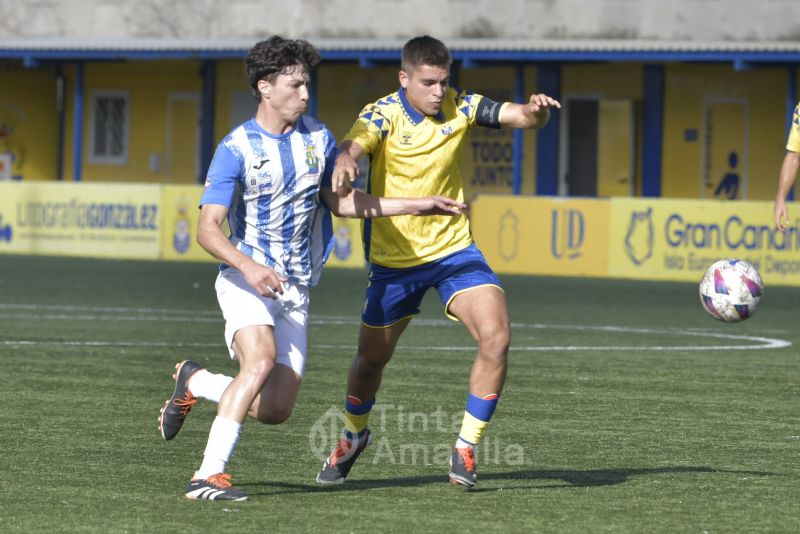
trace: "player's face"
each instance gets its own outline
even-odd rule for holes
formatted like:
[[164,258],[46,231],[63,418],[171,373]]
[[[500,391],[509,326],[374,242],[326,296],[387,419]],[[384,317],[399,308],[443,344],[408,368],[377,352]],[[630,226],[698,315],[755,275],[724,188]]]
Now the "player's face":
[[411,105],[418,111],[428,116],[435,116],[441,111],[445,94],[448,87],[450,74],[448,69],[439,66],[421,65],[408,70],[400,70],[400,82],[405,91],[406,97]]
[[302,66],[298,65],[284,73],[279,74],[272,83],[264,82],[269,86],[265,88],[267,106],[271,107],[286,122],[293,123],[305,112],[309,99],[310,76]]

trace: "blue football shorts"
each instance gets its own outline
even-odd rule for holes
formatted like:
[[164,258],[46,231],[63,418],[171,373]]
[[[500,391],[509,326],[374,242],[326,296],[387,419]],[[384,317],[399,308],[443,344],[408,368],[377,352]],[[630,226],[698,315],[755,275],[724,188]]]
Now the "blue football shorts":
[[445,308],[445,313],[450,319],[458,320],[447,311],[451,301],[456,295],[477,287],[490,285],[502,289],[501,284],[481,253],[473,243],[464,249],[434,261],[409,268],[390,268],[373,264],[370,271],[365,304],[362,316],[362,323],[371,327],[385,327],[409,317],[419,314],[421,302],[428,289],[435,287]]

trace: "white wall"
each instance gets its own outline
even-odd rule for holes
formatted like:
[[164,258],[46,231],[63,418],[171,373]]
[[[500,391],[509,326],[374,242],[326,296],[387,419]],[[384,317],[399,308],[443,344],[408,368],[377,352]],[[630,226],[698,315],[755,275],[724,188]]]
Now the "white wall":
[[195,38],[248,37],[258,38],[275,33],[291,37],[405,38],[424,33],[443,38],[476,37],[540,39],[545,38],[587,38],[746,41],[800,41],[800,0],[25,0],[0,0],[0,37],[191,37]]

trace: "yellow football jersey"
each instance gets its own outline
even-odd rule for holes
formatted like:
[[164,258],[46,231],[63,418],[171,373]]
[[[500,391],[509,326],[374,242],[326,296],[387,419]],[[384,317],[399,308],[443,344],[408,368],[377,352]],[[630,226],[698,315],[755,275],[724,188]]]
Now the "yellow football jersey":
[[786,149],[793,152],[800,152],[800,102],[795,108],[793,115],[792,125],[791,126],[789,136],[787,142]]
[[[461,147],[469,129],[476,121],[476,109],[483,96],[467,92],[458,92],[452,88],[447,89],[441,112],[435,118],[417,112],[406,99],[404,91],[401,87],[394,93],[366,106],[345,138],[358,144],[370,158],[370,168],[366,183],[368,194],[385,197],[420,197],[430,195],[443,195],[463,202],[464,197],[461,174],[458,162]],[[468,219],[465,215],[455,216],[408,216],[367,219],[362,222],[364,245],[368,260],[379,265],[398,268],[415,266],[432,261],[469,246],[472,242]]]

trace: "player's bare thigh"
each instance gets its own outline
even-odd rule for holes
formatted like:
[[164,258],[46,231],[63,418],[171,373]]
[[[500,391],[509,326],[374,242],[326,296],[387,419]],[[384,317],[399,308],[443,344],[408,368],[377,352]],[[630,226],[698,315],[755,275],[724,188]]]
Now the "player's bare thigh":
[[448,307],[448,312],[462,322],[476,341],[486,340],[493,338],[502,344],[504,337],[506,345],[510,336],[510,328],[507,304],[504,291],[493,285],[484,285],[464,291],[454,296]]
[[263,383],[259,392],[250,406],[247,414],[266,424],[278,424],[284,422],[292,413],[302,380],[300,376],[290,367],[276,361],[276,346],[272,327],[263,325],[245,327],[234,335],[233,348],[240,365],[240,373],[248,373],[252,375],[251,380]]
[[218,415],[237,421],[242,421],[250,411],[253,402],[260,392],[275,361],[276,350],[272,327],[265,325],[256,325],[240,328],[234,333],[231,345],[232,351],[239,363],[239,371],[223,394],[219,402]]
[[239,329],[233,336],[232,347],[240,366],[241,371],[253,372],[264,369],[268,372],[276,357],[276,345],[273,326],[268,325],[250,325]]

